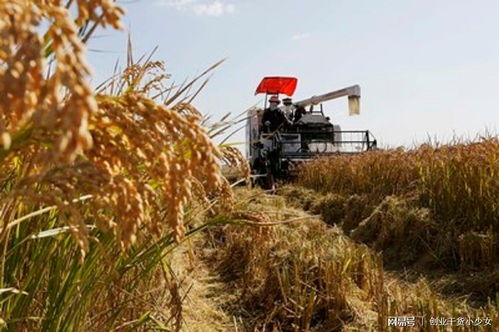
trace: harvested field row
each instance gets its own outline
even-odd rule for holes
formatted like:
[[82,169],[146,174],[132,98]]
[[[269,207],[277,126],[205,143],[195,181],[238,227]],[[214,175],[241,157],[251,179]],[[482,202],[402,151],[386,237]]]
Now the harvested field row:
[[[322,213],[327,222],[341,225],[344,230],[354,238],[372,245],[388,254],[387,250],[393,250],[396,257],[399,250],[407,251],[398,257],[402,264],[414,262],[426,254],[432,263],[455,269],[470,270],[496,269],[499,258],[499,207],[497,198],[499,194],[499,142],[496,137],[478,142],[434,147],[424,146],[410,151],[394,150],[380,151],[354,156],[338,156],[314,161],[303,166],[298,179],[299,184],[314,191],[295,188],[288,189],[286,195],[306,209],[311,208]],[[317,192],[326,194],[318,199]],[[405,241],[411,243],[410,247],[405,245]]]
[[422,207],[430,208],[439,218],[440,226],[452,223],[452,227],[469,230],[485,231],[491,228],[496,232],[499,227],[499,161],[499,139],[495,137],[482,140],[478,142],[451,144],[438,146],[423,145],[413,150],[380,150],[354,156],[336,156],[321,159],[302,165],[299,174],[298,183],[305,187],[324,193],[332,193],[344,195],[366,195],[377,204],[386,196],[396,195],[413,197],[418,200]]
[[[442,296],[427,279],[421,277],[411,281],[402,279],[395,273],[388,273],[384,270],[382,256],[364,244],[357,243],[344,234],[340,227],[328,225],[318,218],[309,215],[297,208],[290,208],[283,197],[266,195],[258,191],[237,190],[237,194],[241,201],[235,214],[219,217],[233,223],[240,219],[253,220],[251,225],[232,225],[220,226],[209,231],[202,250],[209,250],[208,260],[227,283],[237,290],[238,311],[231,313],[244,322],[245,330],[273,331],[295,331],[385,330],[388,316],[409,315],[429,317],[489,317],[495,321],[499,318],[495,302],[476,308],[471,307],[463,297]],[[258,223],[266,224],[270,221],[294,219],[298,217],[306,218],[272,227],[257,227]],[[435,326],[426,325],[424,331],[440,330]]]

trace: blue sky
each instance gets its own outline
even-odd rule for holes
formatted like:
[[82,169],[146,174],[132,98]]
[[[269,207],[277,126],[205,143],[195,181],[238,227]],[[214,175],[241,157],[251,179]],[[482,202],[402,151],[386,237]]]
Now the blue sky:
[[[454,136],[471,137],[487,128],[497,134],[499,119],[499,1],[426,0],[412,1],[390,0],[366,1],[320,0],[141,0],[122,3],[127,12],[124,25],[131,31],[135,53],[142,54],[160,46],[155,58],[166,62],[168,71],[177,82],[192,77],[222,58],[229,58],[215,73],[209,84],[194,103],[201,111],[220,117],[228,112],[237,114],[262,100],[252,94],[263,76],[280,75],[299,77],[295,100],[356,84],[362,87],[361,115],[349,118],[346,99],[327,103],[325,109],[334,122],[346,129],[370,129],[384,146],[410,145],[426,141],[429,135],[445,141]],[[102,31],[90,42],[89,47],[100,52],[88,52],[98,82],[111,75],[116,58],[125,60],[126,32]],[[245,135],[242,131],[234,140],[242,141]]]

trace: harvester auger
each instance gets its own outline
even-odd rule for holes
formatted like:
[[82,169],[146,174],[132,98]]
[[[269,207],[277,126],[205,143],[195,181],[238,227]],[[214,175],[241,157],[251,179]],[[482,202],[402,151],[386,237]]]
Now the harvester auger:
[[266,95],[264,108],[253,108],[248,111],[246,128],[247,144],[247,158],[250,163],[255,181],[265,189],[274,190],[276,179],[286,179],[293,176],[296,165],[316,157],[339,154],[356,154],[376,149],[377,145],[376,140],[369,130],[341,130],[339,125],[331,123],[330,118],[324,114],[323,102],[343,97],[348,97],[349,113],[355,115],[360,113],[360,87],[356,85],[324,94],[308,98],[294,103],[295,111],[300,110],[302,115],[299,119],[291,124],[287,123],[272,132],[263,129],[262,119],[269,95],[275,95],[284,94],[288,96],[293,96],[297,83],[297,79],[290,77],[264,77],[254,94],[264,93]]

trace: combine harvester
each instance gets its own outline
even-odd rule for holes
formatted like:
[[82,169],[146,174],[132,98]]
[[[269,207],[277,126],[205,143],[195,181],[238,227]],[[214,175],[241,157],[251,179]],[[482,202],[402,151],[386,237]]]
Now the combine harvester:
[[247,144],[247,158],[250,163],[256,182],[266,189],[274,189],[276,179],[286,179],[293,175],[293,171],[297,164],[319,156],[360,153],[375,149],[378,143],[369,130],[341,130],[339,125],[331,123],[330,118],[325,115],[323,106],[324,102],[342,97],[348,97],[349,115],[360,114],[360,87],[356,85],[303,100],[294,103],[295,109],[300,109],[303,113],[300,119],[291,125],[287,124],[272,132],[265,131],[262,119],[269,95],[278,97],[283,94],[291,97],[294,93],[298,79],[291,77],[265,77],[258,86],[255,94],[265,94],[264,108],[253,108],[248,111],[246,128]]

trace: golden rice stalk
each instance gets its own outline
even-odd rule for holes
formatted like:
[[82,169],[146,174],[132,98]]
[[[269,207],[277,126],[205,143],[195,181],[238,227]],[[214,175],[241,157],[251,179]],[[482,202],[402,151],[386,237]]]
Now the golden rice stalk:
[[[24,199],[32,204],[57,205],[62,213],[69,216],[64,221],[72,226],[73,233],[84,251],[88,248],[88,234],[83,217],[93,217],[100,229],[113,231],[125,249],[133,244],[140,226],[158,234],[166,230],[172,230],[176,241],[180,241],[185,231],[183,222],[184,208],[193,195],[193,183],[203,186],[205,194],[216,193],[221,197],[222,202],[231,200],[232,196],[230,186],[221,173],[218,160],[221,156],[219,149],[208,137],[197,116],[181,113],[157,104],[140,93],[130,92],[118,97],[98,96],[98,110],[89,118],[89,128],[95,144],[80,159],[87,159],[70,165],[62,165],[36,175],[25,178],[9,196]],[[70,202],[83,194],[93,196],[91,210],[84,215],[78,207]]]
[[[207,195],[215,193],[221,196],[222,201],[230,201],[232,194],[230,186],[221,174],[219,160],[223,155],[200,125],[201,115],[191,104],[179,103],[169,108],[148,97],[148,92],[161,90],[165,75],[154,71],[163,70],[163,63],[147,61],[142,64],[130,63],[116,83],[121,87],[113,95],[96,95],[87,81],[91,71],[85,61],[84,44],[79,38],[78,27],[90,21],[95,25],[119,27],[122,10],[111,0],[79,0],[68,9],[61,1],[38,0],[34,1],[13,0],[0,2],[0,94],[5,97],[0,100],[0,141],[7,152],[0,150],[0,168],[12,173],[17,164],[23,165],[14,186],[0,196],[0,207],[13,206],[21,200],[32,208],[57,205],[62,221],[68,224],[83,251],[88,250],[88,223],[96,223],[100,229],[114,232],[124,249],[135,242],[139,227],[156,232],[171,231],[178,242],[186,231],[183,222],[185,206],[193,195],[192,186],[194,179],[203,186]],[[23,211],[0,209],[8,212],[0,217],[4,222],[0,229],[0,236],[6,229],[5,225]],[[92,203],[74,203],[75,198],[91,194]],[[47,76],[47,58],[52,56],[55,70]],[[44,21],[49,25],[43,37],[37,32]],[[71,18],[70,12],[77,12],[76,20]]]
[[221,150],[222,152],[222,159],[226,162],[229,167],[233,167],[239,170],[245,179],[249,179],[251,172],[248,161],[244,157],[240,151],[240,150],[231,146],[222,146]]
[[[98,23],[105,27],[109,24],[116,29],[121,29],[122,25],[120,19],[124,12],[123,9],[116,5],[115,0],[78,0],[77,3],[78,15],[75,22],[79,25],[85,24],[84,23],[89,20]],[[52,3],[60,3],[60,1],[56,0]]]
[[[200,178],[207,189],[214,190],[223,185],[218,159],[222,154],[210,140],[201,126],[197,115],[185,114],[158,104],[139,93],[131,92],[119,97],[99,96],[99,108],[90,122],[91,130],[95,143],[94,148],[87,153],[88,158],[100,169],[110,176],[112,180],[106,189],[102,201],[105,206],[115,207],[118,219],[123,220],[119,228],[120,237],[125,245],[131,244],[137,228],[142,223],[152,223],[153,228],[157,230],[161,229],[160,220],[168,221],[178,241],[185,231],[183,224],[183,208],[192,195],[192,177]],[[132,190],[125,195],[119,196],[124,187]],[[149,190],[154,186],[158,190]]]
[[[123,12],[112,0],[89,1],[79,0],[76,5],[78,14],[76,21],[72,19],[69,8],[61,1],[38,0],[34,1],[20,0],[0,1],[0,89],[2,96],[0,103],[0,135],[4,148],[9,148],[12,135],[22,127],[27,126],[35,128],[38,137],[51,145],[50,153],[39,159],[48,162],[72,162],[78,153],[91,147],[92,139],[87,127],[89,114],[96,111],[97,106],[93,92],[88,82],[90,71],[85,58],[85,48],[78,35],[78,28],[88,20],[103,26],[109,24],[116,28],[120,27],[119,20]],[[53,55],[55,70],[51,75],[47,75],[47,55]],[[48,27],[42,36],[40,32],[42,23],[47,23]]]
[[499,255],[499,243],[497,239],[497,234],[490,230],[485,233],[480,233],[471,231],[461,234],[458,238],[459,254],[461,267],[466,268],[479,269],[483,269],[496,263]]

